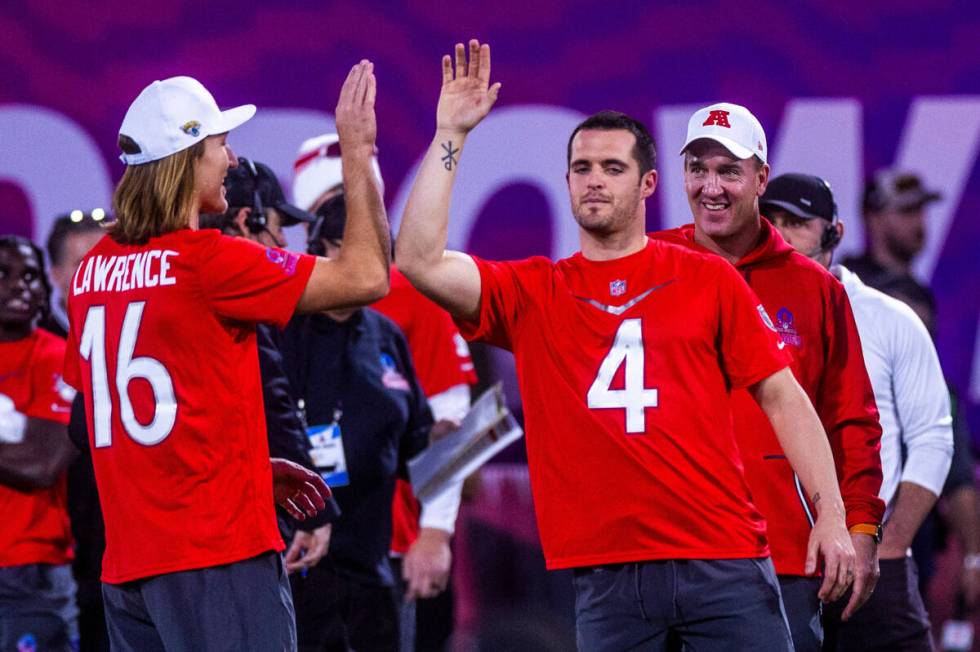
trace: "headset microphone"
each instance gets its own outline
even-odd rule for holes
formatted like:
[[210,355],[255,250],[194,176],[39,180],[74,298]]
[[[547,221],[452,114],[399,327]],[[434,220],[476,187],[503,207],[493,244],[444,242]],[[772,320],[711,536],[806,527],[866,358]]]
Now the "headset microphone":
[[239,165],[248,171],[251,176],[253,184],[253,205],[251,210],[245,219],[245,224],[251,234],[256,235],[264,231],[268,231],[268,220],[261,199],[259,188],[259,174],[254,164],[251,160],[244,157],[238,157]]

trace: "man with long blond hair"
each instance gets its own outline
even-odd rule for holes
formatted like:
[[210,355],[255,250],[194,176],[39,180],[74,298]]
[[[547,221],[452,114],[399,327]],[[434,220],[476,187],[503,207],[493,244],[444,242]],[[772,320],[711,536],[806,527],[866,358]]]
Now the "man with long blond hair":
[[329,261],[198,229],[199,214],[227,210],[222,179],[237,162],[227,143],[228,132],[253,116],[253,104],[222,111],[202,84],[186,76],[154,82],[129,107],[118,138],[127,168],[114,196],[115,225],[82,261],[71,283],[69,302],[70,331],[65,366],[66,380],[84,393],[93,460],[105,518],[107,540],[102,576],[110,641],[114,650],[294,650],[296,641],[292,602],[280,554],[284,546],[276,528],[275,502],[301,518],[322,508],[329,492],[316,474],[268,456],[255,337],[256,322],[285,324],[293,314],[364,305],[384,296],[388,288],[389,228],[370,164],[376,133],[374,105],[376,87],[372,63],[363,60],[352,68],[340,93],[335,119],[344,144],[345,186],[351,213],[350,236],[339,256]]

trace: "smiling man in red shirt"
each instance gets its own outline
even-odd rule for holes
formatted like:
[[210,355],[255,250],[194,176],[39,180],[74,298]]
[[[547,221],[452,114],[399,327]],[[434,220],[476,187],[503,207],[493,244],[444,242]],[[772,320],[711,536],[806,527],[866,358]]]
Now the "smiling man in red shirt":
[[[651,236],[726,259],[744,278],[760,298],[786,348],[793,356],[792,371],[817,410],[832,448],[853,543],[858,555],[853,596],[843,614],[846,619],[870,596],[878,576],[877,545],[884,506],[878,496],[882,475],[879,452],[881,429],[853,315],[843,287],[827,270],[792,249],[769,222],[760,218],[758,199],[764,193],[769,174],[766,139],[759,121],[744,107],[723,102],[695,111],[689,122],[684,154],[685,186],[695,223]],[[818,591],[821,581],[806,568],[807,544],[813,524],[813,509],[768,420],[747,391],[735,391],[732,397],[734,425],[754,503],[767,519],[770,544],[797,651],[819,650],[823,638]]]

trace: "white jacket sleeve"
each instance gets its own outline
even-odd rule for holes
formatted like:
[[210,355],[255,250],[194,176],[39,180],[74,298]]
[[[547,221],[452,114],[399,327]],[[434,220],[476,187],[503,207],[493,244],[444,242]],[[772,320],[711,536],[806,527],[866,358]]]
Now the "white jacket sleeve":
[[901,480],[922,486],[936,494],[940,494],[950,467],[953,448],[952,424],[948,391],[932,339],[919,317],[909,308],[902,303],[901,312],[893,325],[895,332],[893,391],[902,434],[902,443],[906,453]]
[[[461,499],[462,482],[449,485],[443,492],[422,502],[419,524],[423,528],[433,528],[453,533]],[[470,408],[470,389],[468,385],[462,384],[452,387],[428,399],[435,420],[448,419],[460,422]]]

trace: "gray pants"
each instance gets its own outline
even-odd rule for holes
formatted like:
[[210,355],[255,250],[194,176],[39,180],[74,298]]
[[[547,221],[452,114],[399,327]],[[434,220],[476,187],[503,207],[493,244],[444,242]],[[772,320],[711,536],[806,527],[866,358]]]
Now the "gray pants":
[[0,652],[16,652],[20,649],[33,649],[58,652],[77,649],[78,641],[77,617],[78,613],[75,601],[76,588],[69,565],[30,564],[0,568]]
[[918,573],[914,560],[910,558],[879,560],[881,574],[875,590],[867,602],[846,622],[841,621],[841,613],[850,598],[850,590],[841,600],[826,607],[824,621],[827,633],[824,649],[828,651],[845,652],[930,652],[935,649],[932,641],[930,623],[918,586]]
[[796,652],[821,652],[824,636],[824,632],[821,620],[822,606],[818,593],[823,580],[818,577],[780,575],[779,580],[783,602]]
[[279,554],[270,552],[257,557],[226,565],[161,575],[120,585],[103,584],[108,631],[113,652],[295,652],[297,643],[293,605],[288,580]]
[[653,651],[683,648],[692,651],[792,651],[792,643],[773,566],[767,559],[653,561],[576,569],[575,575],[577,643],[582,652],[641,650]]

